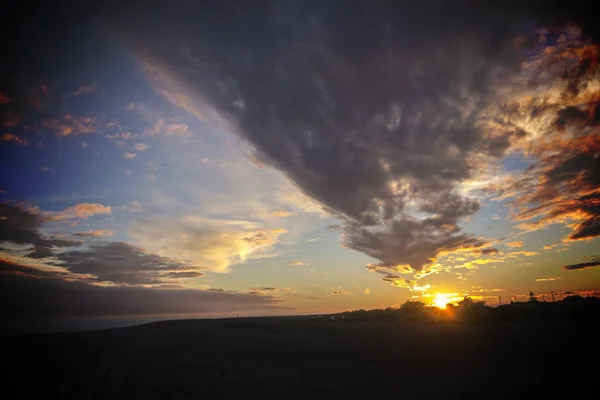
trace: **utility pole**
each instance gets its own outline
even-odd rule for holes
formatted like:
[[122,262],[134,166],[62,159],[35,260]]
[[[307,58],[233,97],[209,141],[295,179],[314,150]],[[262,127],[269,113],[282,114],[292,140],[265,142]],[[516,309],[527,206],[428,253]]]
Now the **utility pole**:
[[554,293],[553,291],[549,292],[551,293],[552,302],[556,301],[555,300]]
[[499,301],[499,305],[501,306],[502,304],[502,300],[501,296],[498,297]]

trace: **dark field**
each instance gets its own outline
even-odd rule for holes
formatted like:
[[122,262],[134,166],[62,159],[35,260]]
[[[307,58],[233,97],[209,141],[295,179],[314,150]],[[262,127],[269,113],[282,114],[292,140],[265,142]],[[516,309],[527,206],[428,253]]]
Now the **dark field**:
[[212,320],[184,320],[160,322],[132,327],[90,332],[4,337],[3,377],[9,388],[13,385],[19,398],[116,399],[348,399],[474,398],[569,398],[586,393],[593,398],[598,387],[598,353],[597,332],[591,323],[505,322],[481,324],[462,324],[450,322],[396,322],[320,321],[305,317],[274,317]]

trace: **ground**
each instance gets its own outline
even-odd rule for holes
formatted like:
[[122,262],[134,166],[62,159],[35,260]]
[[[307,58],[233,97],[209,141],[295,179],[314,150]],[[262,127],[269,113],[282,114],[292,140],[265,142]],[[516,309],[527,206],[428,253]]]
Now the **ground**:
[[11,336],[4,338],[4,377],[20,398],[109,399],[355,399],[490,398],[556,398],[563,394],[572,397],[595,389],[599,369],[593,324],[580,321],[470,323],[428,322],[316,320],[310,317],[272,317],[211,320],[186,320],[158,322],[131,327],[76,333]]

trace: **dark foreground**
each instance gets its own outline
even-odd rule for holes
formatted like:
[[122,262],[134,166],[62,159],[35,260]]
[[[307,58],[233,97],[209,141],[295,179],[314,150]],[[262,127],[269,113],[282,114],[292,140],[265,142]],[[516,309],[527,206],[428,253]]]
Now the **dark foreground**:
[[167,321],[132,327],[90,332],[9,337],[3,339],[4,390],[17,389],[18,398],[113,399],[365,399],[477,398],[573,398],[578,395],[596,397],[599,377],[597,332],[592,322],[506,322],[469,324],[424,322],[395,322],[321,321],[306,317],[241,318],[240,319]]

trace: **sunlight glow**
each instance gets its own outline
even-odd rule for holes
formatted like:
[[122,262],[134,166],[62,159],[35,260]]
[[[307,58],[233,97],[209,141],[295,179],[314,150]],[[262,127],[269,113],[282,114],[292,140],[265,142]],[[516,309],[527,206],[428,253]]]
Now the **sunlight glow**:
[[433,305],[441,309],[445,309],[447,304],[449,303],[451,299],[450,295],[447,294],[437,293],[435,298],[433,301]]

